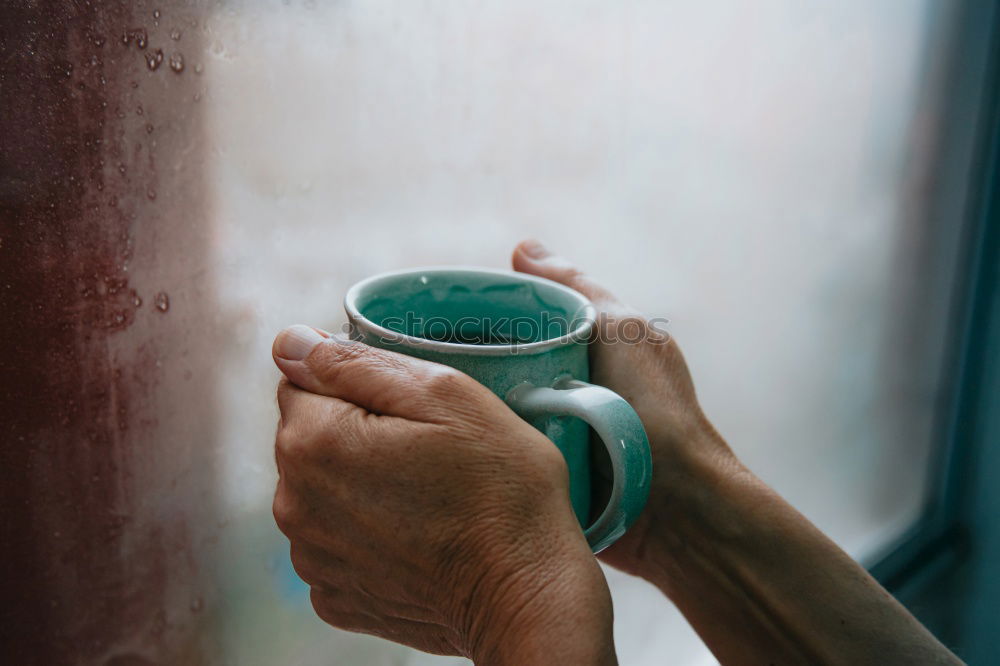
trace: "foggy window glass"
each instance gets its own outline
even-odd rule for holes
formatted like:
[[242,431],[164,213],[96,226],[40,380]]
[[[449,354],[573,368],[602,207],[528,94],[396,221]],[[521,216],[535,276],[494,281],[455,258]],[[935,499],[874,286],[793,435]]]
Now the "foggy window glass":
[[[53,606],[37,612],[71,638],[84,664],[395,665],[463,663],[332,629],[316,618],[271,516],[276,372],[269,351],[276,331],[298,322],[335,329],[345,322],[341,302],[347,286],[371,274],[410,266],[462,264],[505,268],[516,241],[536,236],[644,313],[665,318],[688,358],[703,407],[743,461],[857,558],[871,556],[911,526],[924,501],[958,225],[927,219],[922,190],[933,173],[942,84],[936,64],[948,43],[951,3],[900,2],[528,2],[250,2],[165,3],[64,15],[6,38],[16,75],[47,81],[38,91],[7,82],[9,122],[23,131],[5,139],[19,174],[2,192],[9,211],[0,252],[22,249],[17,262],[2,257],[12,313],[44,308],[67,347],[46,356],[41,369],[65,368],[65,382],[31,377],[25,391],[46,405],[9,421],[30,439],[22,484],[9,491],[37,497],[29,539],[52,558],[24,580],[51,593]],[[676,610],[651,586],[608,569],[614,599],[618,655],[622,664],[707,664],[715,662]],[[9,333],[10,355],[29,349],[30,341]],[[65,656],[72,649],[57,641],[44,648]],[[54,296],[35,301],[29,283]],[[57,489],[72,480],[72,500]]]

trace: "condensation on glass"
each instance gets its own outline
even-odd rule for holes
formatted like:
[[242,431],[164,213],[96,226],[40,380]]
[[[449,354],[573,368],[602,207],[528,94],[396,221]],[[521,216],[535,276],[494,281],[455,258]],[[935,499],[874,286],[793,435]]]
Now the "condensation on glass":
[[[868,555],[905,529],[922,506],[957,227],[923,214],[941,129],[941,58],[948,46],[950,4],[848,1],[822,7],[768,0],[716,4],[633,2],[360,3],[268,2],[72,4],[43,0],[0,9],[0,338],[4,587],[0,642],[18,664],[128,666],[159,664],[439,664],[449,660],[328,628],[314,617],[271,517],[275,372],[268,352],[275,331],[297,321],[336,328],[345,286],[376,271],[440,263],[503,266],[516,240],[537,235],[643,310],[666,317],[689,358],[705,409],[747,463],[856,556]],[[609,572],[615,595],[619,654],[624,664],[710,663],[710,657],[668,602],[637,580]]]

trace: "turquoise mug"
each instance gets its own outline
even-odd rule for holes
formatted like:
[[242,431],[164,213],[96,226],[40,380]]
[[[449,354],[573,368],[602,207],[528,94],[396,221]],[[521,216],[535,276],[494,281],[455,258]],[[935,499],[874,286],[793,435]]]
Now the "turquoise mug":
[[[621,537],[642,511],[650,490],[652,464],[647,436],[636,412],[623,398],[606,388],[589,384],[588,344],[595,325],[595,308],[583,295],[559,283],[526,274],[480,268],[440,267],[404,270],[376,275],[356,284],[346,293],[345,304],[353,340],[451,366],[468,374],[498,395],[513,411],[547,436],[561,450],[569,469],[571,503],[593,552],[599,552]],[[590,426],[600,436],[608,452],[613,478],[610,500],[597,519],[588,526],[591,511]]]

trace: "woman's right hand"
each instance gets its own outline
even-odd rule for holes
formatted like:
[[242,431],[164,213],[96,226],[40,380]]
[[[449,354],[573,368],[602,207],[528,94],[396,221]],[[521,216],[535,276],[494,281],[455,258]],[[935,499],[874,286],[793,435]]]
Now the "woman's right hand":
[[722,664],[955,664],[961,663],[845,552],[741,464],[702,413],[684,360],[676,343],[569,264],[531,240],[520,244],[513,254],[513,268],[562,283],[590,297],[601,314],[597,338],[591,345],[592,378],[630,401],[646,427],[653,459],[653,478],[648,504],[631,530],[599,556],[608,563],[655,584],[673,601]]
[[692,380],[683,356],[675,340],[593,281],[567,260],[551,253],[537,241],[527,240],[518,245],[512,256],[513,269],[558,282],[577,290],[591,300],[598,312],[598,325],[591,346],[591,377],[594,382],[618,393],[633,406],[647,430],[653,461],[653,480],[649,502],[641,517],[620,540],[601,554],[601,559],[631,574],[645,576],[647,567],[641,555],[649,549],[648,540],[669,538],[664,517],[658,516],[660,507],[673,504],[668,494],[678,486],[672,480],[698,461],[727,465],[739,465],[728,447],[704,415],[697,401]]

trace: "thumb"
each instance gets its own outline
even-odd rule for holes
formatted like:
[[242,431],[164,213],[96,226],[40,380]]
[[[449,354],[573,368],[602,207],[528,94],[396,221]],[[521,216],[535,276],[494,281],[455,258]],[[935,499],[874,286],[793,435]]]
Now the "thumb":
[[617,304],[617,299],[608,291],[587,277],[580,269],[564,258],[552,253],[538,241],[533,239],[523,241],[517,245],[512,256],[512,265],[515,271],[527,273],[558,282],[578,291],[597,305]]
[[419,386],[444,370],[443,366],[390,351],[369,346],[361,342],[344,339],[305,325],[295,325],[282,330],[275,339],[272,349],[274,362],[291,383],[309,392],[350,402],[374,413],[414,418],[419,416],[415,396],[419,394]]

